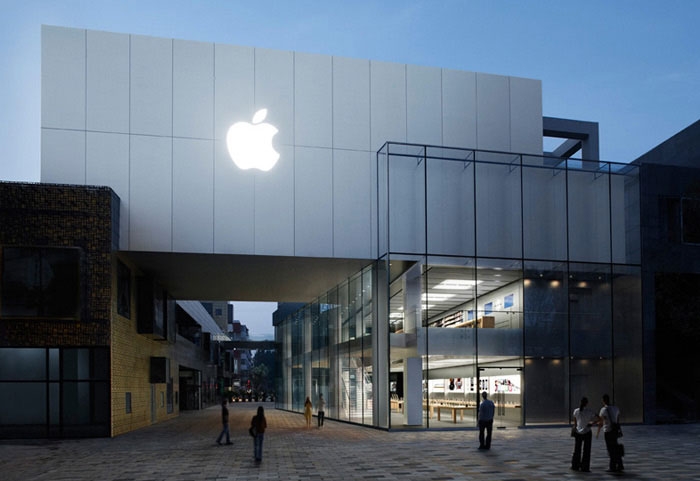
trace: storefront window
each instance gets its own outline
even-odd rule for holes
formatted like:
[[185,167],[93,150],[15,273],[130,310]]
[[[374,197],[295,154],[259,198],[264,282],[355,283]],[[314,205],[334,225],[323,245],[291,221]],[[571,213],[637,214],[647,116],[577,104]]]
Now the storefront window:
[[612,355],[612,299],[611,266],[607,264],[573,264],[569,265],[568,284],[569,311],[570,327],[570,355],[575,358],[603,358],[610,359]]
[[51,348],[0,348],[0,437],[87,436],[108,436],[110,428],[109,349],[92,347],[71,349]]

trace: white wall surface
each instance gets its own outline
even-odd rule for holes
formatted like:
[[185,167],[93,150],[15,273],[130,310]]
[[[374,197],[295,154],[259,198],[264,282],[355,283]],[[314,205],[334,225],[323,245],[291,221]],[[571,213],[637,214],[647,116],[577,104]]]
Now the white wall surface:
[[[128,250],[366,258],[376,257],[376,151],[387,141],[541,153],[541,81],[436,68],[254,48],[45,26],[42,30],[42,182],[110,185],[121,198],[121,249]],[[270,172],[240,170],[230,161],[224,141],[231,123],[250,120],[260,108],[268,108],[267,120],[280,130],[273,141],[281,159]],[[403,230],[410,234],[419,219],[412,214]],[[423,245],[422,236],[407,245]]]

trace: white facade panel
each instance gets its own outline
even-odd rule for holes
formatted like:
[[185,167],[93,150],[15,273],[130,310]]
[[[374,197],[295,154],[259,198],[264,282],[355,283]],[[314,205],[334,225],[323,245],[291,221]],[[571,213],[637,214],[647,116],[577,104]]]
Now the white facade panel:
[[213,188],[214,162],[213,142],[209,140],[189,139],[177,139],[173,139],[173,203],[173,250],[177,252],[213,252],[213,232],[214,198]]
[[477,113],[476,90],[476,73],[444,69],[442,73],[442,99],[443,133],[442,145],[455,147],[476,148],[477,144]]
[[87,36],[87,130],[124,133],[129,133],[129,47],[129,37],[124,35],[88,30]]
[[239,121],[245,121],[250,122],[255,112],[255,83],[254,74],[255,56],[253,47],[243,47],[215,44],[215,139],[225,139],[227,131],[232,124]]
[[85,184],[85,131],[56,130],[52,129],[42,129],[41,146],[41,182],[50,183]]
[[332,151],[329,149],[297,147],[295,151],[294,196],[294,254],[298,256],[308,256],[333,257],[333,172]]
[[210,43],[175,40],[173,46],[173,136],[191,138],[212,139],[214,134],[214,46]]
[[133,250],[161,251],[172,252],[172,140],[164,137],[142,136],[130,135],[130,167],[129,244],[128,249]]
[[173,110],[173,85],[172,40],[135,35],[131,37],[131,74],[130,78],[131,86],[130,108],[131,116],[131,133],[148,135],[171,136],[173,132],[172,114]]
[[[383,62],[52,27],[43,28],[42,181],[79,184],[97,182],[111,186],[123,200],[122,239],[129,249],[243,254],[375,257],[377,253],[377,193],[376,150],[389,141],[536,153],[541,151],[541,85],[540,81]],[[440,223],[440,236],[429,238],[429,244],[450,255],[474,250],[472,230],[453,236],[456,224],[472,224],[471,210],[463,208],[475,195],[468,187],[472,166],[454,173],[430,172],[428,190],[431,230]],[[230,125],[241,120],[250,122],[260,108],[269,109],[266,120],[279,130],[272,143],[281,155],[278,164],[269,172],[239,170],[229,159],[225,138]],[[407,163],[393,175],[391,233],[401,250],[424,250],[424,236],[413,237],[424,228],[423,176]],[[507,246],[516,243],[491,223],[500,215],[504,225],[519,220],[511,217],[521,211],[513,189],[487,188],[477,201],[489,203],[478,219],[481,232]],[[529,242],[539,242],[535,231]],[[118,134],[130,134],[129,142]],[[539,213],[536,202],[529,207]]]
[[434,145],[442,145],[442,89],[441,70],[437,68],[407,65],[406,69],[407,129],[407,142]]
[[373,212],[371,199],[376,193],[371,190],[372,168],[372,154],[367,152],[336,150],[334,154],[333,183],[333,228],[334,256],[348,258],[369,258],[374,257],[371,249],[372,243],[373,225],[371,221]]
[[333,117],[332,121],[333,129],[333,147],[337,149],[370,150],[370,62],[366,60],[351,59],[339,57],[333,57]]
[[255,171],[255,218],[254,222],[255,230],[255,254],[266,255],[294,255],[294,149],[289,146],[282,146],[278,149],[281,157],[275,168],[267,172],[261,172]]
[[332,119],[332,60],[330,56],[295,53],[294,58],[294,77],[295,100],[294,107],[295,121],[294,126],[296,146],[324,147],[328,148],[332,147],[333,138]]
[[72,129],[85,129],[86,63],[86,30],[80,30],[48,26],[42,26],[42,33],[41,110],[42,120],[41,127]]
[[397,142],[406,142],[406,65],[371,61],[370,66],[370,75],[371,83],[370,87],[371,137],[370,150],[376,152],[388,141]]
[[542,96],[541,81],[530,79],[510,77],[510,133],[511,137],[510,146],[510,151],[530,154],[541,155],[543,150],[542,141],[543,124],[542,119]]
[[478,73],[476,77],[477,95],[477,148],[484,150],[510,151],[510,98],[509,77]]
[[109,185],[121,200],[120,217],[120,248],[127,248],[129,236],[129,223],[128,219],[129,207],[129,134],[93,132],[87,132],[86,145],[86,185]]
[[276,145],[293,145],[294,139],[294,76],[293,53],[289,52],[264,49],[255,49],[255,110],[266,108],[269,112],[265,121],[277,126],[279,133],[275,136]]
[[243,171],[234,165],[229,155],[224,142],[218,140],[215,144],[214,190],[214,253],[254,254],[255,210],[254,184],[255,178],[255,171]]

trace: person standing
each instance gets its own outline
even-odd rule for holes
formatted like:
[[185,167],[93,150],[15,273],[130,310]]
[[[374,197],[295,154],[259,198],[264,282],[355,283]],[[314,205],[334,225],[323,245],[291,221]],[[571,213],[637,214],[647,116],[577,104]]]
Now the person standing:
[[323,394],[319,394],[319,398],[317,406],[317,408],[318,428],[322,427],[324,423],[325,413],[325,401],[323,397]]
[[312,404],[309,397],[307,396],[304,406],[304,414],[306,421],[306,425],[307,429],[311,427],[312,411]]
[[263,406],[258,406],[257,413],[251,420],[251,428],[254,432],[254,457],[256,462],[262,462],[262,451],[264,435],[267,425]]
[[618,442],[618,431],[620,413],[619,408],[610,404],[610,399],[608,394],[604,394],[602,398],[604,406],[600,409],[599,417],[602,421],[602,426],[600,422],[596,436],[597,438],[602,427],[604,431],[604,436],[607,450],[609,457],[609,467],[608,472],[620,472],[624,470],[621,453],[621,448]]
[[[478,411],[479,439],[479,445],[478,449],[483,450],[489,450],[491,444],[493,424],[495,409],[494,403],[489,399],[487,397],[487,393],[485,390],[482,394],[482,401],[479,406]],[[486,430],[486,435],[484,438],[484,433]]]
[[574,410],[573,415],[575,422],[575,430],[573,430],[575,441],[575,445],[571,463],[571,469],[584,472],[590,472],[590,461],[592,436],[591,425],[598,423],[598,415],[592,410],[587,408],[588,400],[586,397],[582,397],[578,408]]
[[229,417],[229,412],[227,406],[227,400],[224,396],[221,403],[221,415],[223,428],[216,440],[217,444],[222,445],[221,441],[225,433],[226,439],[226,444],[230,445],[234,443],[230,442]]

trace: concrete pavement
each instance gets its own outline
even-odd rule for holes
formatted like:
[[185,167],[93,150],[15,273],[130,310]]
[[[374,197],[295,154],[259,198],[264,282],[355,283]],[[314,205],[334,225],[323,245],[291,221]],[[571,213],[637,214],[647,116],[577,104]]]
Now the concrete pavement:
[[624,475],[606,474],[607,458],[603,436],[593,440],[591,473],[572,472],[569,468],[573,443],[568,427],[495,430],[491,451],[478,451],[477,430],[409,431],[389,432],[327,420],[323,429],[306,429],[303,415],[275,410],[270,402],[265,404],[268,427],[264,443],[264,460],[256,465],[252,455],[252,440],[246,431],[258,403],[237,403],[230,405],[233,446],[218,445],[214,442],[220,430],[220,412],[218,406],[195,412],[184,412],[178,418],[111,439],[105,438],[74,440],[0,440],[0,481],[85,480],[115,481],[256,480],[399,480],[403,481],[490,480],[563,480],[624,478],[638,480],[700,480],[700,425],[624,426],[626,453]]

